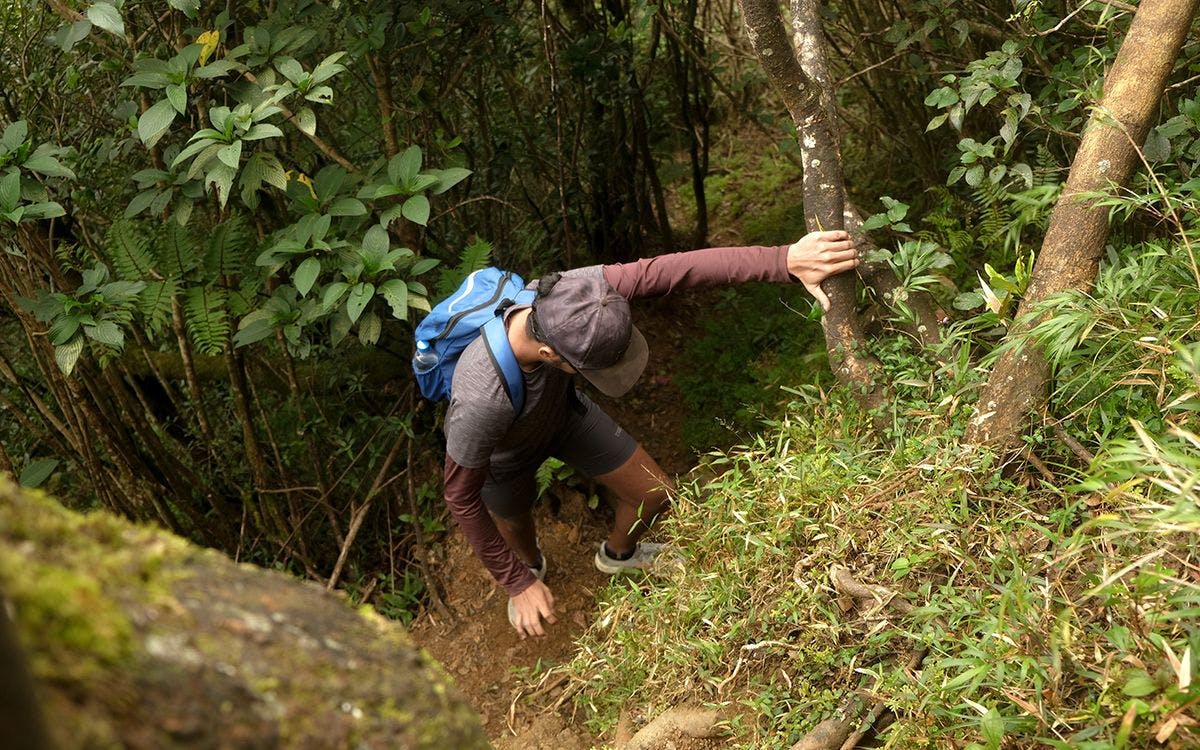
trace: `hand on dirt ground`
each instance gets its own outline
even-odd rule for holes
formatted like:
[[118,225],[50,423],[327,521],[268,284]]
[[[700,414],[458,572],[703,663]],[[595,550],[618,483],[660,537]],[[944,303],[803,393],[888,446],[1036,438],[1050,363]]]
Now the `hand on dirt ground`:
[[802,282],[826,312],[830,309],[830,301],[819,284],[828,277],[855,268],[861,261],[847,231],[837,230],[811,232],[789,247],[787,258],[788,271]]
[[544,636],[545,632],[541,622],[542,617],[549,623],[557,622],[554,615],[554,599],[549,589],[543,582],[535,580],[532,585],[516,596],[512,598],[515,611],[515,627],[522,640],[530,635]]

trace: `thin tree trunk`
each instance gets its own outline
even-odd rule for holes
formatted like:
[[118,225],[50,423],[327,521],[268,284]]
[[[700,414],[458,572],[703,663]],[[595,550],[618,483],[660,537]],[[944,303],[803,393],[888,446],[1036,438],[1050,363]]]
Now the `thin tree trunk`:
[[1089,119],[1062,195],[1055,208],[1025,296],[1008,337],[1016,342],[996,363],[983,390],[965,440],[971,444],[989,444],[1006,451],[1019,446],[1019,436],[1044,409],[1049,395],[1050,368],[1043,349],[1028,339],[1029,331],[1046,317],[1032,314],[1039,302],[1064,290],[1091,290],[1110,229],[1107,209],[1080,196],[1128,182],[1138,161],[1138,149],[1144,141],[1163,94],[1165,85],[1196,12],[1198,0],[1144,0],[1138,7],[1128,33],[1106,78],[1104,97]]
[[[809,231],[843,229],[844,190],[838,144],[819,87],[801,65],[789,41],[775,0],[740,0],[744,20],[753,49],[773,85],[779,90],[799,133],[802,153],[805,216]],[[839,381],[850,387],[869,405],[876,405],[881,398],[874,382],[875,363],[869,356],[860,353],[864,338],[856,313],[856,274],[843,273],[825,280],[823,287],[832,305],[822,320],[830,364]],[[793,1],[794,26],[809,65],[824,65],[820,26],[813,0]]]

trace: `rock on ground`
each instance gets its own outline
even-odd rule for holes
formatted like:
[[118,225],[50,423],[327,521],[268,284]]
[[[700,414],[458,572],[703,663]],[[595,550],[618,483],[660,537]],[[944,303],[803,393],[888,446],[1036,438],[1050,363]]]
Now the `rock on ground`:
[[237,563],[159,530],[133,525],[106,513],[75,514],[48,497],[18,489],[0,473],[0,617],[10,617],[33,678],[33,689],[53,746],[64,748],[463,748],[488,748],[479,720],[437,663],[415,646],[403,629],[366,608],[357,611],[319,587],[282,574]]

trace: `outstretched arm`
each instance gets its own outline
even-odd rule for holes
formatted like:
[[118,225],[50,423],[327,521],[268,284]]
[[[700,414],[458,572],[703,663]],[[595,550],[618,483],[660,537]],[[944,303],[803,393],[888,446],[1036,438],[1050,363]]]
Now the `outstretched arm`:
[[846,231],[812,232],[790,246],[758,246],[718,248],[672,253],[627,263],[604,265],[602,270],[606,280],[619,293],[629,299],[660,296],[679,290],[757,281],[784,283],[795,279],[801,281],[826,310],[829,301],[820,288],[820,283],[829,276],[857,266],[857,254]]

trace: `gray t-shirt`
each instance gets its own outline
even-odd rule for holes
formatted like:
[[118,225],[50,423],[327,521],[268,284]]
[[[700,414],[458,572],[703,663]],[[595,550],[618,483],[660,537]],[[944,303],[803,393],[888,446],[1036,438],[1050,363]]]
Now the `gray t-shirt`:
[[[550,441],[555,431],[566,419],[573,376],[544,363],[531,372],[523,372],[526,394],[525,405],[520,415],[514,418],[513,407],[484,343],[480,336],[463,351],[456,366],[452,384],[452,394],[445,421],[448,454],[458,465],[469,468],[490,466],[494,477],[502,479],[525,468],[550,452]],[[565,271],[563,277],[591,276],[603,279],[602,266],[594,265]],[[509,315],[522,308],[518,306],[506,311]],[[526,288],[537,288],[535,280]]]

